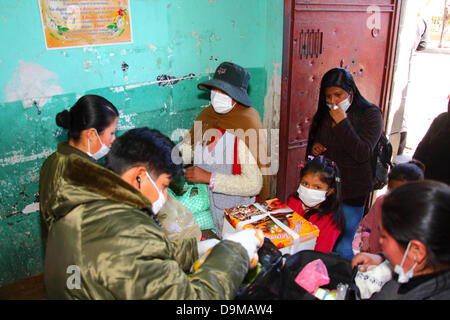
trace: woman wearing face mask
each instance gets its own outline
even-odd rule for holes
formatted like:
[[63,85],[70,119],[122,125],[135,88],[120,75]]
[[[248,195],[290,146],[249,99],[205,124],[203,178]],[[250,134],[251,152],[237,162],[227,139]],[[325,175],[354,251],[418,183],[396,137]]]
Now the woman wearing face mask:
[[[136,128],[125,133],[116,140],[107,156],[105,168],[77,155],[70,155],[63,160],[66,164],[61,176],[65,183],[60,185],[52,209],[53,220],[49,230],[44,269],[44,276],[47,299],[160,299],[181,300],[204,299],[232,299],[237,292],[261,243],[254,230],[246,230],[216,244],[196,272],[187,274],[199,255],[196,238],[170,240],[159,223],[158,212],[166,204],[168,186],[171,180],[182,172],[181,167],[172,161],[173,142],[157,130],[146,128]],[[78,283],[74,274],[70,275],[68,267],[78,267]]]
[[372,189],[373,177],[371,166],[371,156],[374,148],[381,135],[383,123],[381,112],[379,108],[366,100],[359,91],[350,73],[342,68],[335,68],[327,72],[323,77],[321,83],[318,108],[311,125],[307,150],[308,154],[312,154],[315,156],[322,155],[336,162],[341,172],[343,208],[346,224],[345,229],[336,243],[334,251],[348,259],[353,258],[352,243],[357,227],[363,216],[365,202]]
[[[269,175],[262,175],[260,155],[266,155],[265,142],[259,131],[262,127],[259,113],[253,108],[247,92],[250,75],[244,68],[232,63],[224,62],[216,70],[214,78],[198,85],[199,89],[210,92],[211,104],[199,114],[190,133],[180,147],[182,151],[185,163],[194,163],[186,171],[186,179],[192,182],[209,184],[210,208],[212,213],[217,235],[221,237],[224,216],[222,211],[227,208],[255,203],[255,196],[259,196],[259,200],[265,200],[268,195]],[[189,153],[192,157],[184,158]],[[200,135],[195,131],[200,129]]]
[[45,246],[48,228],[53,219],[49,211],[54,204],[53,200],[61,180],[61,174],[65,164],[64,159],[68,156],[73,154],[94,162],[100,159],[106,155],[115,139],[115,135],[119,113],[115,106],[106,99],[97,95],[85,95],[74,104],[70,110],[65,110],[57,114],[56,119],[56,125],[68,130],[68,141],[59,143],[56,152],[49,156],[44,162],[40,171],[39,193],[40,197],[40,216],[43,242]]
[[443,183],[431,180],[410,182],[396,188],[386,196],[382,206],[382,216],[380,224],[381,235],[380,242],[383,254],[360,253],[353,258],[352,267],[359,267],[359,271],[365,271],[371,266],[378,266],[386,259],[394,273],[393,279],[387,282],[378,293],[374,294],[370,299],[393,300],[420,300],[424,299],[439,300],[448,300],[450,296],[450,232],[450,187]]
[[322,156],[309,159],[301,170],[299,187],[296,194],[288,198],[287,205],[306,219],[318,227],[320,231],[314,250],[329,253],[333,249],[335,242],[343,229],[345,224],[344,218],[341,207],[341,196],[339,171],[336,164]]

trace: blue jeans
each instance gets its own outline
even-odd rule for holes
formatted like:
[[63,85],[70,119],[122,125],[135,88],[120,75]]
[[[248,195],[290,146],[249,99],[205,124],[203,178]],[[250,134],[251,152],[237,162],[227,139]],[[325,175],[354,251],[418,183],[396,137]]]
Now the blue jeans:
[[344,213],[345,219],[345,228],[339,239],[336,243],[333,251],[337,253],[341,256],[347,259],[351,260],[353,257],[352,242],[358,226],[362,218],[364,210],[364,206],[358,207],[351,206],[343,203],[342,208]]

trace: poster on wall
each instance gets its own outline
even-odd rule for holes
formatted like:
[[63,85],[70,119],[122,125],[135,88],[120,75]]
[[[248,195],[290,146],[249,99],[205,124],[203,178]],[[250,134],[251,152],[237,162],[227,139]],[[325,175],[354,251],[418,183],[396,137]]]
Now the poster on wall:
[[60,48],[132,43],[132,36],[129,0],[38,0],[40,8],[43,30],[47,49],[56,49]]

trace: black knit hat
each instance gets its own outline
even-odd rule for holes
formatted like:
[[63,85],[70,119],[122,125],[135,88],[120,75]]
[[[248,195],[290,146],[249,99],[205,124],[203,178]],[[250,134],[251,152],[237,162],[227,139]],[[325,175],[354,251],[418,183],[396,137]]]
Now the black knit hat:
[[247,90],[250,78],[250,74],[243,68],[231,62],[222,62],[216,70],[213,79],[198,84],[198,89],[206,91],[209,91],[213,88],[219,89],[223,91],[239,103],[243,105],[251,107],[252,105],[251,101],[247,93]]

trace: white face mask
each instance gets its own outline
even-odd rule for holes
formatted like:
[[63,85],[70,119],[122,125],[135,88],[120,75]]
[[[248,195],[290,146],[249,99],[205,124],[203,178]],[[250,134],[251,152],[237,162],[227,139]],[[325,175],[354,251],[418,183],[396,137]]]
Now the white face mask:
[[[341,101],[338,105],[342,108],[345,113],[351,105],[350,98],[351,96],[349,95],[345,100]],[[331,109],[333,105],[327,102],[327,106]]]
[[159,190],[155,183],[147,171],[146,174],[148,178],[152,183],[158,192],[158,199],[154,202],[152,204],[152,211],[156,214],[164,207],[165,203],[165,198],[163,192]]
[[225,94],[215,91],[211,90],[211,103],[213,107],[216,112],[221,114],[225,114],[232,110],[236,103],[232,104],[232,98]]
[[405,260],[412,242],[409,242],[406,250],[404,254],[400,265],[395,265],[394,270],[394,272],[398,274],[399,275],[397,281],[400,283],[407,283],[413,276],[413,272],[417,265],[417,263],[414,256],[414,259],[415,263],[413,266],[409,271],[405,273],[403,268],[403,264]]
[[297,191],[299,195],[300,200],[307,206],[309,207],[313,207],[321,203],[326,200],[326,195],[327,191],[317,190],[307,188],[300,184],[300,185]]
[[105,145],[101,140],[98,134],[96,129],[95,128],[95,132],[102,146],[101,147],[96,153],[92,154],[90,152],[90,143],[88,138],[88,149],[87,154],[96,160],[97,160],[105,156],[110,150],[110,148]]

